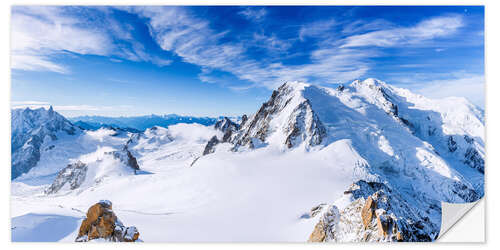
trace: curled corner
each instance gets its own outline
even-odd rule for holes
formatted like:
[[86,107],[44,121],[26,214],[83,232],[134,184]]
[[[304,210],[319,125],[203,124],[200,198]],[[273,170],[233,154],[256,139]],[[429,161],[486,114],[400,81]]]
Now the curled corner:
[[440,238],[452,227],[480,201],[484,199],[484,197],[474,202],[468,203],[453,203],[441,202],[442,213],[441,214],[441,227],[438,239]]

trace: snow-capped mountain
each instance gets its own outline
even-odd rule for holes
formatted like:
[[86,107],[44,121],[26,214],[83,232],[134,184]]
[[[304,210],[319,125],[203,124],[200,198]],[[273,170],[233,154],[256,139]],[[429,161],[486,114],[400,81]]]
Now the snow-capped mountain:
[[[395,88],[375,79],[368,79],[364,81],[356,81],[348,86],[341,86],[337,89],[325,88],[297,82],[284,84],[273,93],[269,101],[263,104],[257,113],[248,120],[231,141],[234,145],[233,150],[246,145],[251,148],[261,145],[268,147],[288,148],[301,147],[307,150],[317,145],[319,149],[339,140],[349,140],[355,150],[367,164],[363,165],[367,176],[357,176],[354,181],[365,181],[382,185],[395,196],[402,196],[399,206],[412,207],[420,219],[427,222],[416,225],[400,223],[400,227],[405,228],[406,240],[431,240],[438,234],[440,222],[440,202],[472,202],[483,196],[484,160],[484,129],[482,113],[464,99],[450,98],[442,100],[431,100],[402,89]],[[401,209],[397,210],[392,209],[392,216],[403,222],[417,217],[409,218]],[[329,240],[343,241],[347,239],[336,237]],[[353,200],[360,198],[351,196],[347,199]],[[423,233],[416,229],[423,226]],[[370,195],[378,190],[371,192],[362,190]]]
[[[16,109],[12,110],[11,132],[11,143],[12,159],[11,178],[13,179],[22,174],[27,172],[37,164],[40,159],[41,149],[42,144],[47,140],[56,140],[61,133],[68,135],[74,135],[79,132],[79,128],[75,126],[65,118],[56,112],[55,112],[51,106],[48,110],[41,108],[33,110],[28,108],[24,109]],[[43,150],[50,150],[49,147]]]
[[[279,87],[255,114],[235,121],[224,117],[212,125],[190,124],[175,124],[167,128],[155,126],[138,133],[108,128],[80,131],[57,140],[43,140],[39,148],[53,148],[40,151],[40,160],[28,171],[12,182],[13,218],[21,217],[26,213],[48,211],[78,218],[80,211],[102,199],[108,199],[125,210],[115,212],[138,227],[143,241],[349,241],[433,241],[439,233],[441,216],[441,201],[459,203],[476,201],[484,195],[484,113],[462,98],[432,100],[374,79],[367,79],[333,89],[297,82],[286,83]],[[74,240],[77,231],[66,233],[72,236],[61,240]],[[56,211],[51,208],[61,204],[65,207]]]
[[242,127],[242,132],[236,136],[233,140],[236,149],[241,146],[248,146],[252,148],[265,142],[274,142],[272,141],[284,142],[288,148],[301,144],[302,142],[306,142],[308,146],[314,146],[320,144],[326,135],[326,129],[316,114],[312,109],[310,101],[298,93],[299,88],[303,87],[301,83],[292,83],[294,84],[283,85],[272,93],[270,100],[262,105],[258,112],[246,122]]

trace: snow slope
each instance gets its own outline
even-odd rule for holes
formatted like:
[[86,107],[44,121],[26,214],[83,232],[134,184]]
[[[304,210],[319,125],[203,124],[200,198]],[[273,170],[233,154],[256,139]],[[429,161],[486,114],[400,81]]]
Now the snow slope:
[[[290,241],[303,242],[307,240],[320,216],[310,216],[310,209],[322,203],[334,205],[348,214],[359,196],[345,192],[355,183],[361,182],[384,187],[385,193],[394,195],[393,211],[398,219],[418,220],[419,232],[427,235],[430,240],[434,239],[439,231],[440,219],[440,201],[457,203],[475,201],[483,196],[484,173],[481,169],[481,159],[484,165],[484,119],[481,111],[463,99],[430,100],[374,79],[368,79],[334,89],[295,82],[282,85],[257,112],[232,129],[229,140],[219,140],[210,154],[201,156],[207,143],[212,137],[223,138],[227,132],[215,127],[196,124],[176,124],[167,128],[153,127],[139,133],[101,129],[44,141],[43,148],[54,146],[51,150],[43,151],[38,164],[27,173],[13,180],[11,202],[14,240],[26,241],[39,239],[34,230],[60,218],[58,236],[50,239],[61,241],[74,241],[79,225],[74,226],[74,218],[82,218],[89,206],[103,199],[111,200],[116,214],[125,224],[137,226],[144,242],[186,241]],[[45,193],[59,171],[69,164],[78,161],[86,163],[89,169],[84,184],[73,190],[67,188],[52,194]],[[140,170],[135,172],[106,152],[120,151],[125,147],[136,157]],[[350,232],[339,232],[336,241],[360,241]],[[397,210],[398,206],[410,208],[412,212]],[[365,190],[360,190],[364,197],[372,194]],[[411,221],[407,226],[412,229],[415,225]]]

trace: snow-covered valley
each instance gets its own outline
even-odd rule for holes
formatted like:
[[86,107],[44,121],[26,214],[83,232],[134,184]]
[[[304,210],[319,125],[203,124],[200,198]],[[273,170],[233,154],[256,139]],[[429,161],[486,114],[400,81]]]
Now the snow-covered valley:
[[[334,89],[296,82],[287,83],[278,88],[254,115],[243,117],[239,124],[225,118],[213,126],[180,123],[166,128],[156,126],[137,133],[119,129],[105,128],[86,130],[76,126],[52,110],[13,110],[12,127],[13,175],[11,193],[12,241],[75,241],[88,208],[100,200],[113,201],[113,210],[124,223],[137,227],[143,242],[256,241],[263,242],[348,241],[433,241],[439,232],[441,216],[440,202],[463,203],[478,200],[484,195],[484,113],[463,98],[432,100],[374,79],[367,79]],[[379,222],[387,224],[380,235],[376,232]]]

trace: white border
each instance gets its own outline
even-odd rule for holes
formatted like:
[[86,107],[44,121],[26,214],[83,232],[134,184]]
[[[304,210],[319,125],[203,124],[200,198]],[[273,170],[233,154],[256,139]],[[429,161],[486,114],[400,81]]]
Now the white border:
[[[340,1],[317,0],[313,1],[285,1],[279,0],[267,1],[263,0],[243,1],[218,0],[198,1],[194,0],[172,1],[149,0],[145,1],[116,0],[98,1],[94,0],[64,1],[60,0],[54,1],[5,0],[0,3],[2,8],[0,13],[3,37],[0,41],[3,53],[1,61],[2,77],[0,96],[2,119],[0,123],[0,133],[2,180],[2,186],[1,191],[3,199],[1,213],[0,239],[4,249],[18,248],[23,249],[43,248],[62,249],[74,248],[79,249],[101,249],[116,248],[118,245],[102,244],[85,244],[37,243],[33,244],[27,243],[16,244],[10,243],[10,219],[9,215],[10,203],[10,86],[9,42],[10,24],[10,6],[22,4],[83,5],[142,5],[146,4],[155,5],[486,5],[486,70],[487,100],[486,104],[487,138],[486,197],[485,201],[487,217],[486,239],[487,244],[452,244],[428,243],[420,244],[416,247],[431,247],[461,249],[469,249],[473,247],[494,247],[499,241],[498,231],[499,213],[498,195],[495,193],[500,189],[498,176],[498,155],[495,149],[499,149],[500,131],[499,117],[497,109],[500,109],[499,85],[500,61],[498,32],[500,21],[500,11],[497,0],[483,1],[466,1],[462,0],[454,1],[449,0],[431,1],[427,0],[415,1],[390,0],[376,1],[372,0]],[[221,249],[285,249],[321,249],[340,247],[350,249],[357,249],[361,247],[366,247],[370,249],[403,248],[415,248],[415,244],[344,244],[340,245],[324,244],[292,244],[288,243],[278,244],[180,244],[165,243],[167,244],[121,244],[117,247],[124,249],[139,248],[154,249]],[[473,230],[473,225],[465,224],[464,229]],[[472,218],[473,222],[479,220]],[[473,210],[478,209],[478,205]]]

